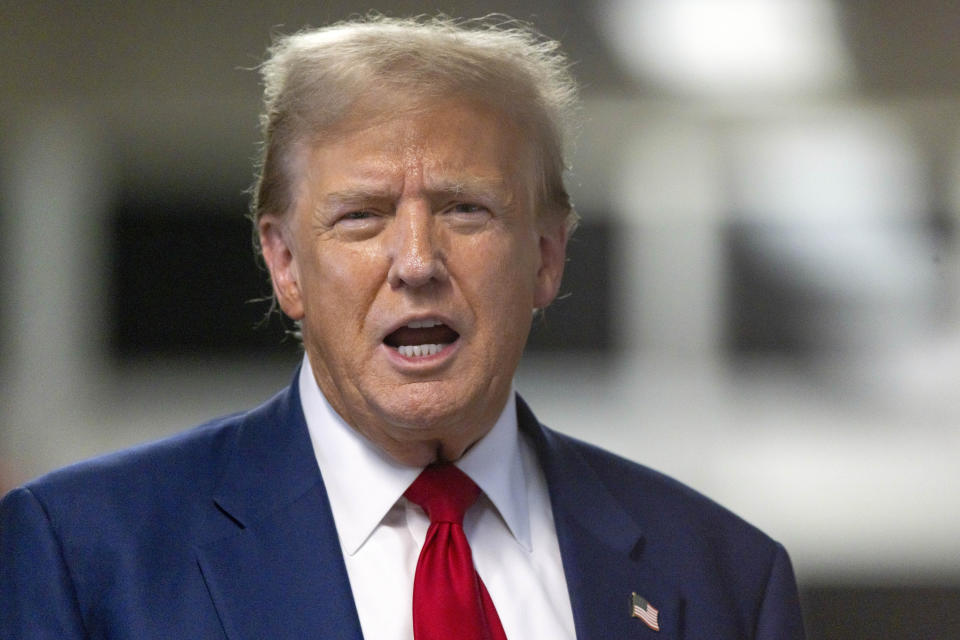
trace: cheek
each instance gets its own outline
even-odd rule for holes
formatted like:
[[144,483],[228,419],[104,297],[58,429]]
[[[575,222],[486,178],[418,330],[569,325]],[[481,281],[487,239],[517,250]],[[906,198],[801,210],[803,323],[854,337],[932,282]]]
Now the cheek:
[[477,249],[467,267],[467,279],[472,282],[479,312],[490,317],[490,322],[501,330],[505,327],[508,331],[519,322],[532,313],[537,264],[535,255],[526,245],[514,240],[497,244],[488,244]]
[[307,303],[307,321],[317,325],[344,324],[349,322],[359,328],[385,278],[386,269],[378,252],[369,248],[333,246],[318,246],[310,267],[303,294]]

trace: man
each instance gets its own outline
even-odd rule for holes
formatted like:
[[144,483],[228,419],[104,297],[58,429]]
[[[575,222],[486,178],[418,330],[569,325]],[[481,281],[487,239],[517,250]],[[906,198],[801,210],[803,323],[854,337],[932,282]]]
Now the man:
[[784,548],[728,512],[669,478],[543,428],[511,387],[534,311],[551,303],[560,284],[568,236],[576,221],[563,184],[563,139],[574,104],[573,84],[555,47],[522,30],[371,18],[282,39],[263,68],[266,90],[264,159],[253,210],[257,234],[279,307],[300,326],[305,357],[291,387],[252,412],[216,420],[177,437],[57,471],[7,495],[0,511],[0,636],[15,638],[638,638],[802,638],[795,582]]

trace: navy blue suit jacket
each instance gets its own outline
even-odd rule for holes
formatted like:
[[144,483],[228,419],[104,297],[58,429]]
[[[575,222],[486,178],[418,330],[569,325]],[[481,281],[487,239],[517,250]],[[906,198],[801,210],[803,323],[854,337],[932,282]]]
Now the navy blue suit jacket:
[[[250,639],[362,638],[335,527],[294,385],[249,413],[219,419],[176,437],[75,465],[48,475],[8,494],[0,504],[0,639],[59,639],[91,638]],[[665,476],[544,428],[521,400],[518,410],[521,428],[534,444],[547,479],[578,639],[628,638],[793,640],[803,636],[795,582],[787,554],[778,543],[714,503]],[[630,593],[637,592],[659,610],[659,633],[630,615]]]

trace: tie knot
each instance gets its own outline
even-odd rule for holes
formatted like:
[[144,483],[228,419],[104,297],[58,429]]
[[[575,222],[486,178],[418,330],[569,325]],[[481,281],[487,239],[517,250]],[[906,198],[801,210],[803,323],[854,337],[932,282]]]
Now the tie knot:
[[448,522],[461,525],[465,512],[476,500],[480,492],[479,487],[465,474],[452,464],[432,464],[425,468],[404,494],[407,498],[424,509],[432,523],[437,522]]

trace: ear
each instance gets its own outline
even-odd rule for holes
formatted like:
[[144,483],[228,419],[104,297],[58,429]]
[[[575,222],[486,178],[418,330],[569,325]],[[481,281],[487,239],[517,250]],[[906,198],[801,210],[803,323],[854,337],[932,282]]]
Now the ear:
[[540,230],[539,237],[540,266],[538,271],[534,295],[534,305],[536,309],[543,309],[553,302],[558,293],[562,278],[566,257],[566,249],[568,237],[567,225],[562,221],[550,221],[545,224],[545,228]]
[[264,259],[270,275],[275,296],[283,312],[294,321],[302,319],[304,315],[304,308],[295,253],[284,220],[268,214],[261,217],[258,223],[258,233]]

